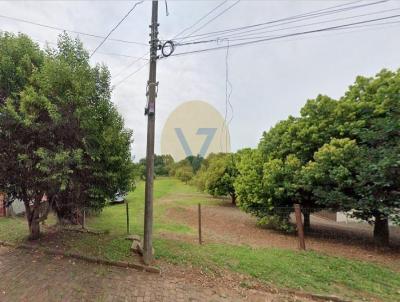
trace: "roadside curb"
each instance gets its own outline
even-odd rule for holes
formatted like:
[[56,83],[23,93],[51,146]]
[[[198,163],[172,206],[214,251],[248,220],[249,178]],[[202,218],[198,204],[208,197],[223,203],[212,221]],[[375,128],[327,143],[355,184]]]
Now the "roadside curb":
[[75,253],[58,251],[53,249],[36,247],[30,245],[24,244],[19,244],[19,245],[4,241],[0,241],[0,245],[8,247],[12,247],[18,249],[22,249],[35,251],[39,251],[49,255],[65,256],[66,257],[82,260],[87,262],[105,265],[118,267],[129,268],[135,269],[139,271],[158,274],[161,274],[161,269],[151,266],[146,266],[144,265],[131,263],[123,261],[114,261],[91,257]]
[[337,302],[352,302],[351,300],[347,300],[336,296],[332,296],[316,294],[302,292],[289,290],[282,290],[285,292],[301,297],[306,298],[310,298],[317,301]]

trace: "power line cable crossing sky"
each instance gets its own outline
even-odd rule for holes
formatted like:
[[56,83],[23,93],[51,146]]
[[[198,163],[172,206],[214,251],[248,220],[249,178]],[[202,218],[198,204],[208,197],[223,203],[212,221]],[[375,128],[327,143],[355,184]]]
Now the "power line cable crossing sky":
[[136,2],[134,5],[123,17],[111,30],[104,38],[98,46],[94,49],[90,55],[91,58],[96,52],[106,41],[111,35],[124,21],[135,9],[139,4],[143,3],[143,0],[142,1]]

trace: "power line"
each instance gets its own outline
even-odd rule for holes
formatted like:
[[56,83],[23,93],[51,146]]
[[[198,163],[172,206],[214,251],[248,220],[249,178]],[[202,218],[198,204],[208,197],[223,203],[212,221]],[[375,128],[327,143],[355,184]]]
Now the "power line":
[[400,10],[400,8],[396,8],[394,9],[389,9],[376,12],[369,13],[340,18],[338,18],[327,20],[316,22],[303,24],[290,27],[283,28],[279,28],[274,30],[263,31],[250,34],[229,35],[218,38],[221,39],[230,39],[231,41],[240,40],[256,39],[261,38],[253,35],[257,35],[262,34],[273,32],[281,31],[291,29],[295,29],[303,27],[309,27],[307,26],[322,24],[346,20],[363,17],[373,15]]
[[205,27],[219,17],[238,4],[241,0],[238,0],[224,10],[207,22],[200,27],[195,30],[188,35],[187,37],[181,39],[183,39],[183,40],[189,37],[192,37],[193,34],[199,31]]
[[[19,18],[2,15],[0,15],[0,18],[11,20],[19,22],[33,25],[41,27],[59,31],[63,31],[72,33],[85,36],[91,37],[99,39],[103,39],[106,37],[98,35],[89,33],[67,29],[55,26],[48,25],[23,19]],[[147,46],[148,44],[140,42],[124,40],[122,39],[118,39],[110,38],[109,41],[119,42],[124,43],[142,45]]]
[[[292,21],[268,26],[258,29],[254,29],[235,34],[230,34],[225,37],[240,36],[253,35],[262,33],[263,31],[259,32],[261,30],[273,27],[300,22],[296,20]],[[395,10],[399,10],[397,9],[387,9],[389,10],[385,10],[377,12],[369,13],[353,16],[328,20],[325,20],[312,23],[309,23],[309,25],[318,24],[322,24],[335,21],[350,19],[357,17],[359,17],[366,16]],[[311,17],[305,18],[299,21],[301,21],[317,18],[321,16],[316,16],[318,17]],[[304,27],[304,25],[297,25],[292,28],[300,27]],[[362,6],[359,6],[355,8],[359,8]],[[374,4],[379,4],[380,2],[376,3]],[[367,5],[371,5],[373,4],[369,4]]]
[[128,69],[135,64],[141,60],[143,60],[149,53],[149,51],[140,57],[134,60],[126,66],[119,71],[114,77],[114,78],[120,76],[124,71]]
[[[249,45],[268,41],[280,39],[288,37],[297,36],[327,31],[334,30],[350,28],[354,25],[358,25],[384,20],[400,17],[400,15],[394,15],[390,16],[367,20],[351,23],[345,24],[324,28],[306,31],[293,33],[277,36],[271,36],[256,40],[247,42],[237,43],[229,46],[229,47],[233,47]],[[172,56],[176,56],[190,54],[198,53],[217,50],[224,49],[228,46],[218,46],[218,47],[209,48],[191,51],[180,53],[170,55]]]
[[[247,32],[260,30],[266,28],[288,24],[302,21],[310,19],[317,18],[324,16],[352,10],[362,8],[366,6],[374,5],[382,3],[389,0],[381,0],[381,1],[370,3],[352,6],[347,6],[361,1],[356,1],[351,3],[338,5],[305,13],[300,14],[278,19],[268,21],[256,24],[228,29],[211,32],[192,36],[193,37],[209,37],[223,34],[227,33],[238,32],[238,34],[242,34],[239,32],[251,28],[256,28],[256,29],[245,31]],[[290,22],[280,23],[285,21],[289,21]],[[342,6],[346,5],[347,7],[342,7]],[[338,9],[339,6],[343,8]],[[270,25],[275,24],[277,25]]]
[[150,63],[148,62],[147,62],[138,68],[133,72],[128,75],[114,85],[114,88],[118,87],[121,84],[130,78],[141,70]]
[[[98,51],[97,53],[102,55],[111,56],[123,57],[130,58],[145,60],[149,60],[148,59],[135,56],[133,56],[125,54],[114,53],[102,52]],[[35,38],[34,41],[44,44],[57,45],[57,43],[49,41],[45,40],[47,41],[40,40]],[[90,48],[89,51],[91,51]]]
[[123,17],[111,30],[104,38],[101,42],[93,51],[90,55],[89,58],[91,58],[96,52],[106,41],[110,36],[122,23],[139,4],[143,3],[144,0],[137,2],[134,5]]
[[[356,1],[351,3],[338,5],[305,13],[279,19],[273,20],[251,25],[222,30],[206,33],[195,35],[190,36],[193,37],[202,37],[204,38],[233,32],[242,31],[246,29],[258,27],[272,24],[279,23],[285,21],[291,21],[286,23],[282,23],[274,26],[292,23],[294,22],[298,22],[327,15],[334,14],[341,12],[357,9],[369,6],[380,4],[389,1],[387,0],[382,0],[380,1],[357,5],[343,8],[342,6],[354,4],[361,1]],[[264,29],[264,27],[251,30],[254,31]],[[186,40],[189,36],[181,38]],[[336,9],[341,6],[342,8]]]
[[121,57],[132,58],[140,60],[144,60],[148,61],[148,59],[142,57],[134,56],[124,54],[114,53],[102,52],[98,52],[96,53],[108,56],[116,56]]
[[182,34],[188,30],[192,28],[198,24],[207,17],[220,7],[225,4],[228,0],[225,0],[215,7],[210,11],[207,13],[202,17],[195,22],[195,23],[188,27],[184,29],[173,37],[172,39],[176,39],[177,38]]
[[[265,36],[253,36],[268,33],[280,31],[291,29],[295,29],[303,27],[307,27],[313,25],[323,24],[333,22],[345,20],[357,18],[373,15],[400,10],[400,8],[394,8],[380,11],[363,14],[346,17],[332,19],[321,21],[303,24],[289,27],[275,29],[275,30],[262,31],[250,34],[234,34],[223,36],[218,37],[214,39],[207,40],[203,40],[190,42],[190,41],[182,43],[176,43],[175,46],[180,46],[200,44],[223,41],[225,40],[234,41],[245,40],[258,39],[265,38]],[[270,26],[273,27],[275,26]]]

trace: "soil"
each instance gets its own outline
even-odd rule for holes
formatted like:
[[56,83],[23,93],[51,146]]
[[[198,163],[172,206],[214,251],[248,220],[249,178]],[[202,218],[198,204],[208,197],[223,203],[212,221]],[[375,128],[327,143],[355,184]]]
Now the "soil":
[[[374,262],[388,266],[400,272],[400,228],[392,228],[391,233],[391,247],[383,249],[375,247],[372,241],[372,229],[369,225],[357,223],[351,224],[336,223],[319,217],[311,214],[311,230],[306,235],[306,248],[330,255]],[[227,200],[226,204],[218,206],[202,206],[202,226],[203,242],[220,242],[238,245],[248,245],[254,247],[273,247],[298,250],[298,240],[295,234],[287,234],[257,226],[255,218],[233,206]],[[183,223],[197,229],[198,220],[197,206],[177,206],[168,210],[166,215],[169,219]],[[196,236],[186,236],[178,236],[181,241],[198,242]],[[164,234],[167,238],[170,234]]]

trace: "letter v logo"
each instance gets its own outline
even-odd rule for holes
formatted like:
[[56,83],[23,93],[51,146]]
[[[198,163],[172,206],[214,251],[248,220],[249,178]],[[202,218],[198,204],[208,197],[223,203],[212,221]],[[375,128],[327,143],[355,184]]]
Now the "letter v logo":
[[[197,132],[195,133],[198,135],[205,135],[206,137],[202,145],[198,154],[202,157],[204,158],[213,139],[217,130],[217,128],[198,128]],[[182,147],[185,153],[186,157],[194,155],[190,147],[188,142],[185,137],[181,128],[174,128],[175,132]]]

